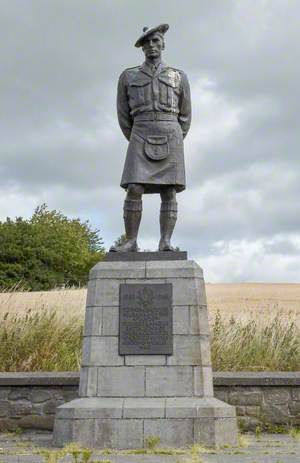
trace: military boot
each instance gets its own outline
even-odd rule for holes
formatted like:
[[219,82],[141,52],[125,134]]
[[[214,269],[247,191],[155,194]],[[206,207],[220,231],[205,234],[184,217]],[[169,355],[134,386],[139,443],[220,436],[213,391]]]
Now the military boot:
[[170,242],[173,231],[176,223],[177,217],[177,201],[164,201],[161,203],[160,216],[160,228],[161,236],[159,244],[159,251],[174,251],[175,249],[171,246]]
[[110,248],[110,252],[134,252],[138,251],[137,241],[137,237],[141,219],[142,213],[142,200],[130,200],[126,199],[124,202],[124,221],[126,237],[125,241],[119,245],[115,245]]

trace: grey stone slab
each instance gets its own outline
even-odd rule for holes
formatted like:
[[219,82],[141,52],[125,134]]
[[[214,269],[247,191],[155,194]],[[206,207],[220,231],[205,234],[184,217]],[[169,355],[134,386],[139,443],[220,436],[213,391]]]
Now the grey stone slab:
[[210,354],[210,350],[209,337],[204,335],[174,335],[173,338],[174,354],[167,357],[167,365],[202,365],[209,366],[211,363]]
[[167,361],[166,355],[126,355],[125,358],[125,365],[129,366],[140,365],[166,365]]
[[143,420],[128,419],[120,420],[99,419],[95,421],[96,426],[95,429],[95,447],[100,448],[131,449],[143,448]]
[[212,447],[219,448],[225,445],[235,446],[238,444],[237,439],[237,424],[235,418],[207,418],[203,417],[194,420],[194,434],[195,442],[200,443],[208,447]]
[[95,419],[76,419],[72,421],[72,426],[73,430],[72,435],[72,441],[76,443],[85,447],[93,447],[95,440]]
[[194,420],[194,439],[195,443],[198,443],[204,446],[211,447],[216,447],[216,418],[212,417],[209,418],[203,417]]
[[140,278],[145,278],[146,274],[145,275],[146,267],[145,262],[133,261],[135,262],[121,261],[108,262],[110,261],[102,261],[97,263],[91,270],[89,276],[90,279],[117,279]]
[[86,310],[85,314],[84,331],[84,336],[101,335],[102,329],[102,308],[100,307],[87,307]]
[[206,305],[206,296],[205,289],[204,280],[197,277],[198,278],[166,278],[166,282],[173,284],[173,305],[177,306],[184,305],[182,306],[191,305]]
[[187,260],[187,251],[180,251],[172,252],[164,251],[162,252],[130,252],[126,253],[112,252],[107,253],[104,258],[104,261],[123,261],[127,262],[134,261],[134,262],[141,261],[145,262],[146,261],[166,261]]
[[166,398],[166,418],[193,418],[197,417],[197,406],[199,403],[199,399],[195,398]]
[[105,397],[143,397],[145,394],[144,388],[145,380],[145,369],[141,366],[133,366],[131,367],[105,367],[98,369],[98,395]]
[[214,372],[214,381],[216,386],[300,386],[300,371],[296,372]]
[[206,366],[211,366],[211,355],[210,340],[210,336],[208,335],[199,335],[200,339],[201,359],[201,364],[203,367]]
[[125,399],[123,409],[123,418],[165,418],[165,399],[157,398],[129,398]]
[[57,408],[57,418],[74,419],[85,419],[108,418],[122,418],[123,410],[123,398],[110,398],[92,397],[90,398],[84,398],[76,399],[61,406]]
[[174,306],[173,309],[173,334],[189,334],[190,332],[190,311],[189,306]]
[[216,417],[225,418],[236,418],[235,408],[219,400],[212,397],[210,398],[204,398],[188,397],[186,398],[166,398],[166,417],[169,418],[201,418],[199,417],[212,418]]
[[238,437],[237,423],[236,419],[227,417],[221,418],[215,417],[217,418],[200,418],[195,420],[194,429],[195,437],[195,441],[202,443],[208,447],[221,448],[225,445],[228,446],[237,446],[238,444],[237,435]]
[[163,284],[167,283],[167,280],[165,279],[148,279],[144,278],[146,279],[129,279],[125,280],[125,283],[128,284]]
[[151,397],[186,396],[190,396],[193,395],[193,368],[189,366],[159,367],[154,366],[152,367],[146,367],[146,396]]
[[144,419],[144,443],[148,437],[153,436],[158,436],[160,440],[159,446],[164,447],[187,447],[193,443],[193,419]]
[[91,363],[91,356],[92,342],[92,337],[88,336],[89,337],[83,337],[82,344],[82,361],[81,365],[82,367],[86,365],[89,366],[93,366]]
[[[252,387],[257,386],[281,386],[296,387],[300,385],[300,372],[214,372],[213,375],[215,386],[248,386]],[[79,372],[0,372],[0,386],[74,386],[78,386],[79,382]],[[292,393],[295,400],[300,400],[300,396],[295,388]]]
[[111,366],[124,365],[124,356],[120,356],[118,353],[118,336],[111,337],[107,336],[103,337],[91,336],[83,338],[83,351],[82,366]]
[[119,306],[119,286],[121,283],[125,283],[125,279],[93,279],[89,280],[87,294],[87,300],[86,305],[87,307],[96,306]]
[[190,313],[190,331],[189,329],[190,334],[195,334],[210,335],[209,323],[208,316],[208,312],[207,307],[202,305],[203,306],[191,306],[189,307]]
[[4,372],[6,373],[0,372],[0,386],[51,386],[78,385],[79,381],[79,372]]
[[80,372],[79,395],[81,397],[97,396],[97,386],[98,374],[97,367],[82,367]]
[[202,367],[200,366],[198,367],[194,367],[194,394],[197,396],[202,396],[209,397],[213,396],[213,383],[212,370],[211,366],[205,367],[206,366]]
[[193,278],[197,277],[199,278],[203,278],[203,272],[199,265],[195,262],[191,260],[187,261],[179,261],[149,262],[146,263],[146,276],[149,278]]
[[58,447],[62,447],[69,442],[73,442],[73,425],[72,427],[73,420],[67,419],[60,419],[56,418],[54,422],[53,439],[53,446]]
[[105,307],[103,308],[102,329],[102,333],[105,337],[107,335],[118,336],[119,334],[119,308],[117,307]]
[[[72,408],[65,406],[68,404],[63,404],[56,408],[55,423],[56,423],[57,420],[66,419],[70,420],[74,418],[74,408]],[[54,425],[54,431],[55,429],[55,424]]]

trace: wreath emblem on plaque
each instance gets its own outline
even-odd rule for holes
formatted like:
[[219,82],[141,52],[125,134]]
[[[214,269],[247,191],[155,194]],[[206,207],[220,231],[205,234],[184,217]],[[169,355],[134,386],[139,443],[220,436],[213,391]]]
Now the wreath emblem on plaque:
[[137,295],[137,299],[142,309],[146,309],[153,304],[154,294],[153,295],[153,290],[149,288],[147,288],[138,292],[140,293]]

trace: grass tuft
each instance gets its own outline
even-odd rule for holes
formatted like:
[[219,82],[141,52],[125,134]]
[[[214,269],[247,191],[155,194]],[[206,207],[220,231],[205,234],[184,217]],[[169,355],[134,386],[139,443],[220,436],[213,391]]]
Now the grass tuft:
[[248,447],[249,446],[249,442],[248,438],[244,435],[239,433],[238,436],[238,446],[244,448]]
[[82,329],[82,321],[73,317],[66,319],[59,317],[55,311],[41,311],[32,313],[30,309],[23,313],[19,314],[15,313],[11,314],[7,312],[0,317],[0,371],[61,371],[78,370],[80,366],[81,355]]
[[152,450],[153,450],[159,445],[160,441],[160,437],[159,436],[149,435],[145,440],[145,445],[147,449]]
[[233,317],[227,320],[221,317],[220,313],[216,314],[212,330],[212,356],[213,368],[218,371],[241,371],[245,370],[256,371],[297,371],[300,363],[300,328],[294,320],[290,320],[286,315],[278,314],[265,320],[261,318],[255,319],[237,319]]
[[289,435],[294,439],[298,441],[300,441],[300,428],[298,427],[294,427],[296,428],[291,428],[289,432]]

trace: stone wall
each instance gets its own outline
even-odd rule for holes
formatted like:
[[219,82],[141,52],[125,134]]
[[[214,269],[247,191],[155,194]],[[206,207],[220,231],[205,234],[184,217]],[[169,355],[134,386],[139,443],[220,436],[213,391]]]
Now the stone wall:
[[79,373],[67,372],[65,373],[0,373],[0,430],[13,430],[17,428],[53,429],[55,410],[57,406],[78,397]]
[[[300,425],[300,372],[290,373],[275,372],[271,373],[251,373],[247,372],[237,373],[222,372],[214,374],[214,382],[215,396],[220,399],[237,407],[237,411],[240,426],[246,430],[255,430],[256,426]],[[71,372],[61,373],[0,373],[0,430],[12,430],[18,428],[31,428],[52,430],[53,426],[55,409],[58,405],[78,397],[79,374]]]
[[250,373],[252,372],[230,373],[223,372],[214,374],[214,387],[216,397],[226,402],[236,406],[237,414],[239,418],[239,425],[241,429],[250,430],[255,430],[257,425],[264,429],[266,426],[273,427],[277,425],[290,426],[300,426],[300,372],[270,372]]

